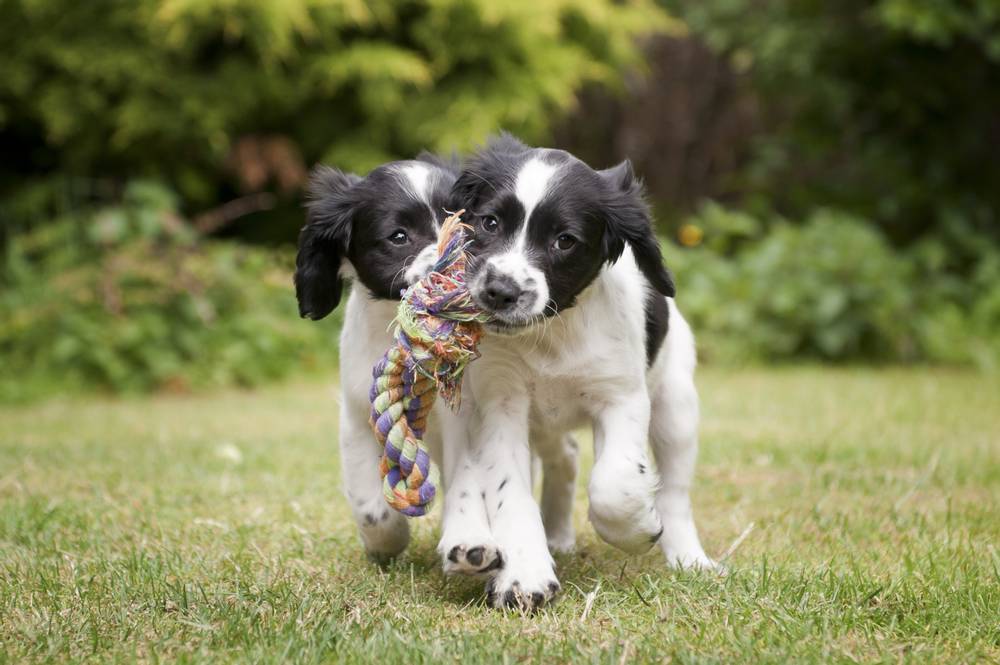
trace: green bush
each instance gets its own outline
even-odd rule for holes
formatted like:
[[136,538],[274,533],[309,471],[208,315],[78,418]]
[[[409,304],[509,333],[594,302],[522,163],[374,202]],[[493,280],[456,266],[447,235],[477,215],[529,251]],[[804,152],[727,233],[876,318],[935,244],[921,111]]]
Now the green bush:
[[946,264],[952,253],[939,242],[925,242],[914,253],[921,267],[921,288],[926,289],[925,306],[922,310],[918,329],[921,346],[929,359],[946,363],[969,364],[988,370],[1000,370],[1000,251],[985,238],[973,235],[965,240],[976,248],[969,262],[972,267],[967,269],[968,275],[956,276],[948,271]]
[[[587,82],[616,84],[623,69],[639,60],[634,36],[662,29],[668,20],[653,0],[517,0],[367,0],[0,0],[0,42],[5,46],[0,71],[0,198],[38,198],[30,186],[57,176],[101,179],[103,189],[114,191],[117,183],[136,177],[157,179],[179,193],[184,210],[194,212],[226,201],[237,188],[297,190],[306,165],[324,161],[363,172],[386,160],[411,156],[420,150],[465,150],[502,126],[533,139],[543,139],[552,115],[573,105],[577,88]],[[30,201],[5,204],[9,219]]]
[[176,213],[173,195],[158,186],[140,182],[127,187],[122,204],[78,217],[65,218],[11,239],[0,276],[0,399],[24,399],[45,393],[96,387],[116,392],[176,390],[227,384],[252,385],[310,367],[329,366],[335,351],[335,324],[304,325],[298,318],[291,285],[292,258],[287,254],[204,240]]
[[935,361],[993,367],[1000,358],[1000,251],[986,241],[971,280],[952,276],[939,265],[948,255],[939,244],[902,252],[892,248],[882,234],[862,220],[836,211],[818,211],[798,225],[780,219],[764,220],[709,204],[681,230],[696,229],[700,245],[693,248],[667,248],[668,259],[678,275],[678,303],[698,333],[702,354],[711,361],[803,359],[876,362],[899,361]]
[[956,217],[997,241],[1000,237],[1000,162],[996,158],[997,135],[996,108],[1000,107],[1000,13],[995,0],[944,2],[937,0],[768,0],[663,0],[662,4],[687,23],[691,31],[743,75],[761,121],[749,160],[738,172],[733,186],[758,213],[776,209],[793,218],[804,218],[816,205],[844,209],[877,224],[896,243],[908,243],[946,229]]

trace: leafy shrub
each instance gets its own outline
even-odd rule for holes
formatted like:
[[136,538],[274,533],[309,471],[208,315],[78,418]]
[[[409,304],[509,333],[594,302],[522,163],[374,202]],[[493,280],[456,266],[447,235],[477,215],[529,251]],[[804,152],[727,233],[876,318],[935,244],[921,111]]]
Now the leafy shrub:
[[801,218],[818,205],[847,210],[877,224],[895,242],[907,243],[943,229],[957,216],[996,240],[1000,239],[1000,163],[997,159],[996,109],[1000,103],[1000,17],[995,0],[944,2],[937,0],[840,0],[833,2],[798,0],[662,0],[663,4],[690,27],[691,33],[728,61],[743,76],[759,110],[761,130],[756,137],[752,158],[738,173],[736,187],[745,196],[743,203]]
[[915,255],[921,267],[922,282],[926,285],[928,296],[926,304],[921,311],[918,331],[921,345],[929,359],[948,363],[971,364],[987,370],[1000,370],[1000,251],[983,236],[972,236],[969,240],[976,248],[968,274],[959,276],[948,271],[947,260],[953,254],[940,241],[926,242],[916,249]]
[[651,0],[538,0],[514,2],[487,0],[266,0],[6,0],[2,2],[0,84],[0,192],[27,196],[30,185],[54,174],[107,179],[112,184],[135,176],[159,179],[180,194],[185,209],[193,212],[231,198],[233,187],[296,186],[304,165],[325,161],[360,172],[389,159],[411,156],[421,149],[448,151],[468,148],[502,126],[535,139],[543,137],[550,116],[573,105],[576,91],[584,82],[615,84],[622,69],[638,60],[634,37],[666,26],[666,14]]
[[779,219],[766,222],[740,212],[732,212],[711,204],[686,225],[698,229],[701,245],[688,249],[668,248],[668,259],[678,274],[678,303],[699,334],[703,354],[710,359],[733,360],[806,358],[843,361],[938,361],[991,367],[1000,357],[1000,251],[987,243],[972,280],[960,279],[934,267],[933,254],[942,259],[948,254],[941,248],[899,252],[873,227],[850,215],[833,211],[817,211],[798,226]]
[[29,398],[41,393],[97,386],[118,393],[229,384],[252,385],[282,376],[291,371],[328,364],[334,352],[333,326],[306,326],[298,319],[291,283],[290,255],[200,239],[191,226],[176,214],[174,197],[160,186],[138,182],[127,187],[122,205],[102,209],[86,216],[65,218],[12,239],[3,266],[0,302],[0,399]]

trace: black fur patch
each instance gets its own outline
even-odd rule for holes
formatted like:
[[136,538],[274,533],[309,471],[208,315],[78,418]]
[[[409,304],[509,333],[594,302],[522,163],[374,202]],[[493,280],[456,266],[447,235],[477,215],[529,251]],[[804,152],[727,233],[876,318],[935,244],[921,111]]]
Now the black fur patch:
[[495,559],[487,566],[479,572],[488,572],[503,569],[505,565],[505,561],[501,552],[497,552]]
[[479,566],[482,564],[484,553],[484,548],[480,546],[469,549],[466,553],[466,559],[472,566]]
[[669,328],[669,308],[664,296],[650,289],[645,300],[645,319],[647,366],[652,366],[663,343]]

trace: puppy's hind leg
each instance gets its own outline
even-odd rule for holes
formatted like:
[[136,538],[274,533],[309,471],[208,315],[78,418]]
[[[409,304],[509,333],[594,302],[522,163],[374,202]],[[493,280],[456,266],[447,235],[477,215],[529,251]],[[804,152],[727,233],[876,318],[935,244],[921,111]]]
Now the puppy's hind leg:
[[664,529],[659,543],[668,563],[679,567],[713,569],[717,566],[703,551],[694,521],[690,497],[690,488],[694,474],[698,448],[699,403],[693,377],[695,362],[693,339],[689,328],[674,306],[670,314],[671,328],[661,353],[666,354],[656,362],[662,374],[652,397],[652,415],[650,427],[650,438],[660,477],[660,485],[657,491],[656,504]]
[[579,446],[572,434],[546,433],[531,432],[531,443],[541,459],[543,468],[541,506],[542,517],[549,549],[551,553],[564,553],[573,551],[575,544],[575,535],[573,521],[573,507],[576,485]]

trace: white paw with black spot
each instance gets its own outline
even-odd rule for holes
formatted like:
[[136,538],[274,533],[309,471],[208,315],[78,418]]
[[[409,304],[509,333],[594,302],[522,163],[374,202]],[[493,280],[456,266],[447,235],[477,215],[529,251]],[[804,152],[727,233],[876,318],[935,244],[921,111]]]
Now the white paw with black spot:
[[356,516],[358,522],[359,532],[367,553],[370,558],[381,565],[386,564],[403,551],[407,547],[409,540],[409,525],[406,520],[401,514],[387,506],[376,504],[368,510],[362,510]]
[[489,606],[498,609],[509,609],[526,612],[534,612],[553,602],[561,587],[550,566],[547,570],[527,570],[523,568],[518,572],[507,567],[486,583],[486,599]]
[[473,545],[459,544],[447,548],[443,564],[445,573],[449,574],[482,575],[494,574],[504,568],[504,558],[502,553],[496,545],[487,543]]

